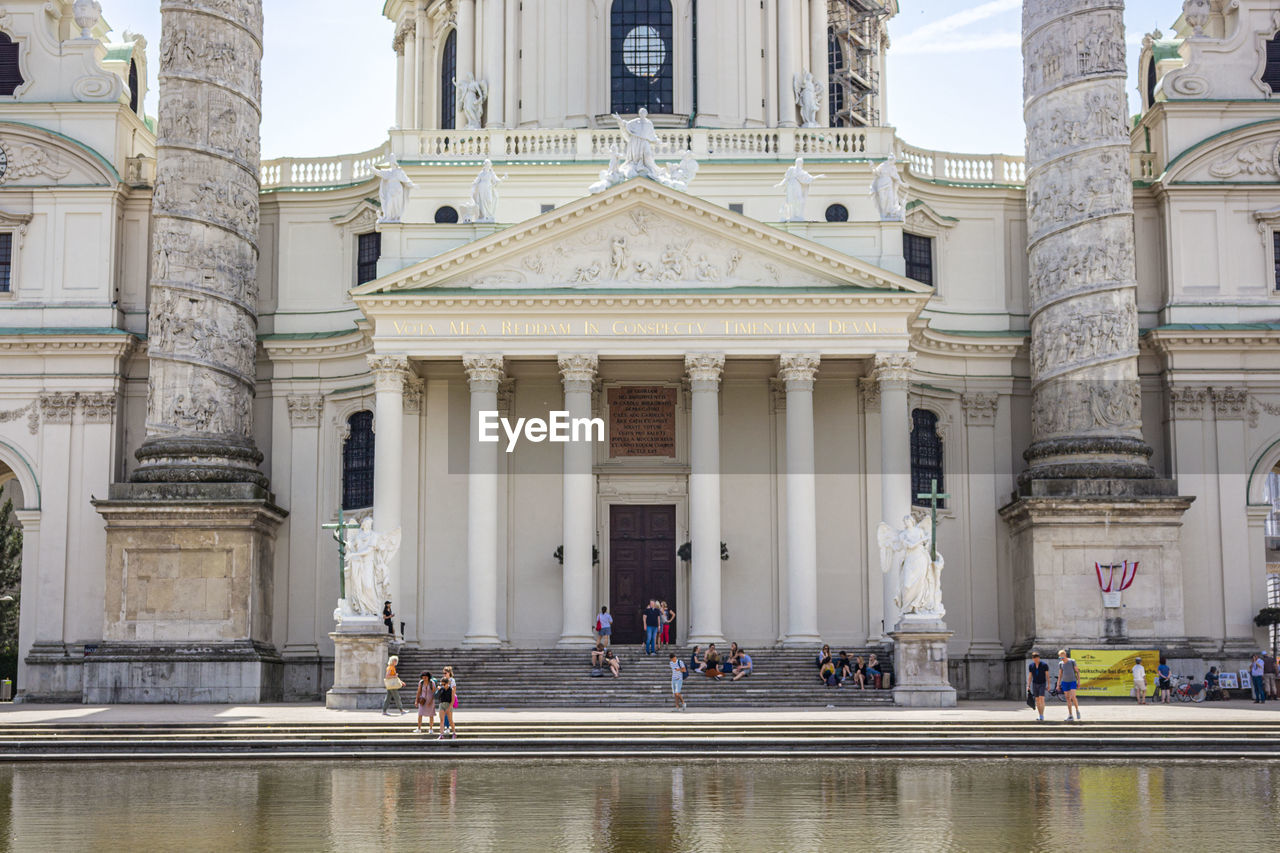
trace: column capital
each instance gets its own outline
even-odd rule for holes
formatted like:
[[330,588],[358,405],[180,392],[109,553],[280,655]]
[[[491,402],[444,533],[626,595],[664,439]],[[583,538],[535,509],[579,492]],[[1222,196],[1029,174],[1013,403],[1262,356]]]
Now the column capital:
[[368,365],[374,374],[376,392],[403,391],[404,384],[409,375],[409,365],[407,356],[395,355],[369,354],[367,358]]
[[1248,398],[1248,391],[1242,387],[1212,387],[1210,391],[1210,397],[1213,406],[1215,418],[1221,420],[1243,419],[1245,417]]
[[961,402],[965,415],[967,425],[994,425],[997,410],[999,394],[991,392],[976,392],[961,395]]
[[500,354],[484,354],[471,353],[463,355],[463,365],[467,375],[469,386],[472,391],[498,391],[498,385],[505,376],[504,367],[504,357]]
[[899,383],[904,387],[909,383],[916,358],[915,353],[905,352],[877,353],[874,358],[874,378],[882,387],[890,383]]
[[80,394],[80,401],[85,423],[111,424],[115,419],[117,398],[113,392],[93,392]]
[[862,394],[863,410],[867,412],[880,412],[880,384],[873,378],[860,378],[859,385]]
[[557,363],[565,391],[591,391],[598,371],[598,356],[593,353],[562,353],[557,356]]
[[821,357],[815,353],[782,353],[779,359],[779,370],[778,377],[784,384],[785,388],[788,392],[812,390],[813,385],[818,369]]
[[304,427],[319,427],[323,405],[323,395],[310,395],[296,394],[287,396],[288,412],[291,426],[295,428]]
[[702,352],[685,354],[685,368],[693,390],[717,390],[725,362],[725,357],[723,353]]

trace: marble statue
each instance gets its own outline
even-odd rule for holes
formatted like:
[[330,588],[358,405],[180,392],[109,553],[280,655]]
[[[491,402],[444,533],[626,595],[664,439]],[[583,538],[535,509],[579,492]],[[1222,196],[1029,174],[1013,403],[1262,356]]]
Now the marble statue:
[[372,517],[366,517],[357,530],[349,532],[346,546],[345,585],[347,607],[354,615],[377,616],[382,612],[383,604],[389,597],[389,579],[388,563],[400,547],[402,531],[398,528],[390,533],[378,533],[372,530]]
[[72,8],[75,24],[81,28],[79,39],[86,39],[93,38],[91,31],[98,23],[101,18],[102,8],[99,0],[76,0]]
[[616,147],[611,147],[610,152],[610,162],[607,168],[599,172],[599,180],[589,186],[589,194],[597,194],[606,190],[613,186],[626,180],[626,176],[621,167],[621,154]]
[[697,173],[699,166],[691,151],[686,149],[681,155],[680,163],[669,163],[660,179],[664,185],[682,191],[687,191],[689,185]]
[[877,533],[881,556],[882,572],[889,576],[888,582],[895,584],[896,592],[894,603],[904,616],[911,614],[932,618],[941,618],[946,614],[941,599],[940,575],[944,565],[942,555],[930,559],[930,532],[917,524],[913,516],[909,515],[903,518],[903,528],[896,530],[884,521],[879,525]]
[[784,188],[785,200],[781,210],[781,222],[806,222],[804,210],[807,200],[810,183],[826,176],[809,174],[803,167],[803,158],[797,158],[794,165],[788,168],[782,180],[774,188]]
[[499,184],[508,178],[507,173],[499,176],[493,168],[490,160],[486,158],[480,172],[473,181],[471,198],[475,213],[474,221],[482,223],[492,223],[496,221],[496,212],[499,201]]
[[473,75],[468,73],[460,80],[456,78],[453,80],[459,100],[461,110],[465,119],[464,129],[471,130],[478,130],[482,128],[482,122],[484,106],[488,96],[488,84],[484,81],[475,79]]
[[653,157],[653,146],[661,143],[646,109],[641,107],[635,119],[627,120],[615,113],[613,115],[626,139],[626,155],[622,170],[627,179],[640,175],[645,175],[659,180],[661,173]]
[[379,196],[381,212],[378,218],[378,223],[399,223],[405,210],[410,192],[415,186],[397,162],[396,156],[392,153],[388,155],[388,167],[384,169],[374,167],[373,171],[380,179]]
[[818,116],[822,102],[822,90],[811,71],[796,72],[793,78],[793,91],[795,98],[795,103],[799,106],[802,119],[802,127],[807,128],[819,127]]
[[897,168],[895,156],[891,150],[886,160],[876,166],[873,172],[874,177],[870,187],[870,193],[874,198],[882,221],[903,221],[905,216],[905,193],[906,185]]

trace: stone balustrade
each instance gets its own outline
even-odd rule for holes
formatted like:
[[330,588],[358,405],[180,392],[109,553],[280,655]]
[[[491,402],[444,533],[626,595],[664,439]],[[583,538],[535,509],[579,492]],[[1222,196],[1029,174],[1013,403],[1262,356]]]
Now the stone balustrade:
[[[960,184],[1020,186],[1025,183],[1024,158],[1010,155],[973,155],[917,149],[895,139],[892,128],[731,128],[660,128],[657,132],[661,141],[654,153],[659,162],[677,159],[686,148],[701,162],[740,160],[788,161],[796,157],[878,159],[894,151],[913,175],[923,179]],[[474,163],[487,158],[497,163],[542,162],[605,162],[615,148],[620,151],[626,146],[621,132],[615,128],[587,129],[513,129],[392,131],[390,145],[357,154],[323,158],[285,158],[263,161],[261,172],[263,191],[287,188],[340,186],[369,179],[373,167],[393,149],[402,162]]]

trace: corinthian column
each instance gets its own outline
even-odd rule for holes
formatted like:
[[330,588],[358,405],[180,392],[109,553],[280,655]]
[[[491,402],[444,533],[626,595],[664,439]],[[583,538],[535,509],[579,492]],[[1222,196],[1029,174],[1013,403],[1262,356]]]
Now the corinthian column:
[[724,355],[719,353],[698,353],[686,355],[685,363],[691,389],[692,403],[690,438],[690,473],[689,484],[691,562],[690,603],[691,614],[689,643],[724,643],[721,623],[720,555],[721,528],[719,434],[719,385],[724,365]]
[[[562,633],[558,645],[562,647],[584,647],[593,644],[589,629],[593,608],[592,593],[593,547],[595,535],[595,491],[592,470],[593,445],[585,441],[571,441],[563,444],[563,575],[562,594],[563,610]],[[597,373],[598,359],[595,354],[567,354],[558,356],[558,364],[564,387],[565,409],[571,419],[590,419],[592,387]]]
[[1068,478],[1131,479],[1155,476],[1147,461],[1152,450],[1142,440],[1133,226],[1122,0],[1026,0],[1023,7],[1024,98],[1025,108],[1033,398],[1031,447],[1023,454],[1031,466],[1019,481]]
[[[408,358],[402,355],[369,355],[368,363],[374,375],[375,387],[374,500],[374,529],[381,533],[390,533],[402,527],[403,475],[404,440],[403,431],[405,384],[409,377]],[[397,549],[388,563],[389,582],[388,591],[398,622],[405,613],[406,604],[401,594],[401,549]]]
[[[879,388],[881,413],[880,446],[881,518],[895,528],[900,528],[912,507],[909,435],[908,390],[915,359],[915,353],[882,353],[875,356],[874,376]],[[894,631],[901,613],[893,601],[897,592],[896,584],[887,579],[883,586],[884,629],[886,633]]]
[[786,388],[786,497],[788,622],[783,642],[787,645],[810,646],[821,641],[817,623],[816,497],[813,407],[813,388],[819,362],[818,354],[785,354],[781,357],[779,376]]
[[471,395],[470,418],[468,486],[468,564],[467,568],[468,618],[464,644],[470,646],[492,646],[500,642],[497,630],[498,444],[478,441],[481,412],[497,412],[499,387],[504,376],[502,355],[493,354],[468,354],[463,359]]
[[255,387],[260,96],[262,0],[163,0],[159,81],[160,91],[156,181],[152,209],[153,254],[148,352],[150,363],[146,439],[136,454],[141,464],[132,479],[143,482],[231,482],[267,486],[267,479],[256,467],[263,457],[252,440],[252,405]]

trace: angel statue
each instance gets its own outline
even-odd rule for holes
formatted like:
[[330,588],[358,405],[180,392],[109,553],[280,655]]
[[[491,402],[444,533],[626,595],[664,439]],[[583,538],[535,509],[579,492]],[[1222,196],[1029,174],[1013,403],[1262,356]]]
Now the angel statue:
[[897,530],[882,521],[877,530],[883,571],[895,585],[897,592],[892,602],[904,616],[911,614],[932,618],[941,618],[946,614],[941,599],[940,574],[945,563],[941,555],[931,560],[930,555],[931,536],[928,530],[918,526],[913,516],[907,515],[903,520],[903,529]]
[[507,173],[499,176],[494,169],[490,160],[486,158],[480,172],[473,181],[471,198],[476,214],[473,221],[481,223],[492,223],[496,221],[496,212],[499,199],[499,184],[507,179]]
[[658,180],[661,174],[653,156],[652,146],[660,144],[660,140],[650,119],[646,108],[640,107],[636,119],[626,120],[616,113],[612,114],[626,139],[626,153],[623,171],[628,179],[640,175],[645,175]]
[[874,198],[882,221],[903,221],[905,214],[905,195],[906,185],[897,168],[895,155],[891,150],[885,161],[877,165],[873,171],[874,177],[869,191]]
[[797,158],[794,165],[788,168],[782,180],[775,187],[785,188],[785,202],[781,210],[781,219],[785,222],[806,222],[804,211],[810,184],[825,175],[812,175],[804,169],[803,158]]
[[623,172],[621,166],[621,154],[615,145],[610,148],[610,162],[607,168],[599,172],[599,180],[589,186],[589,194],[598,194],[626,180],[626,176]]
[[793,77],[793,93],[795,97],[795,103],[799,106],[802,119],[802,127],[807,128],[819,127],[818,116],[822,102],[822,91],[811,70],[797,73]]
[[484,105],[488,95],[488,84],[484,81],[476,80],[470,72],[461,79],[454,78],[453,82],[459,97],[460,108],[466,120],[464,130],[478,130],[482,128],[482,120]]
[[346,549],[345,586],[347,607],[354,615],[377,616],[382,612],[383,603],[390,598],[388,564],[401,545],[401,528],[388,533],[377,533],[372,530],[372,517],[365,517],[358,529],[349,532]]
[[384,169],[375,167],[371,170],[380,178],[379,197],[381,212],[378,218],[378,223],[399,223],[406,208],[409,193],[415,186],[398,163],[395,154],[388,154],[388,166]]
[[669,163],[665,169],[665,178],[661,181],[667,186],[682,191],[687,191],[689,185],[697,173],[699,166],[691,151],[687,149],[681,153],[681,159],[679,163]]

